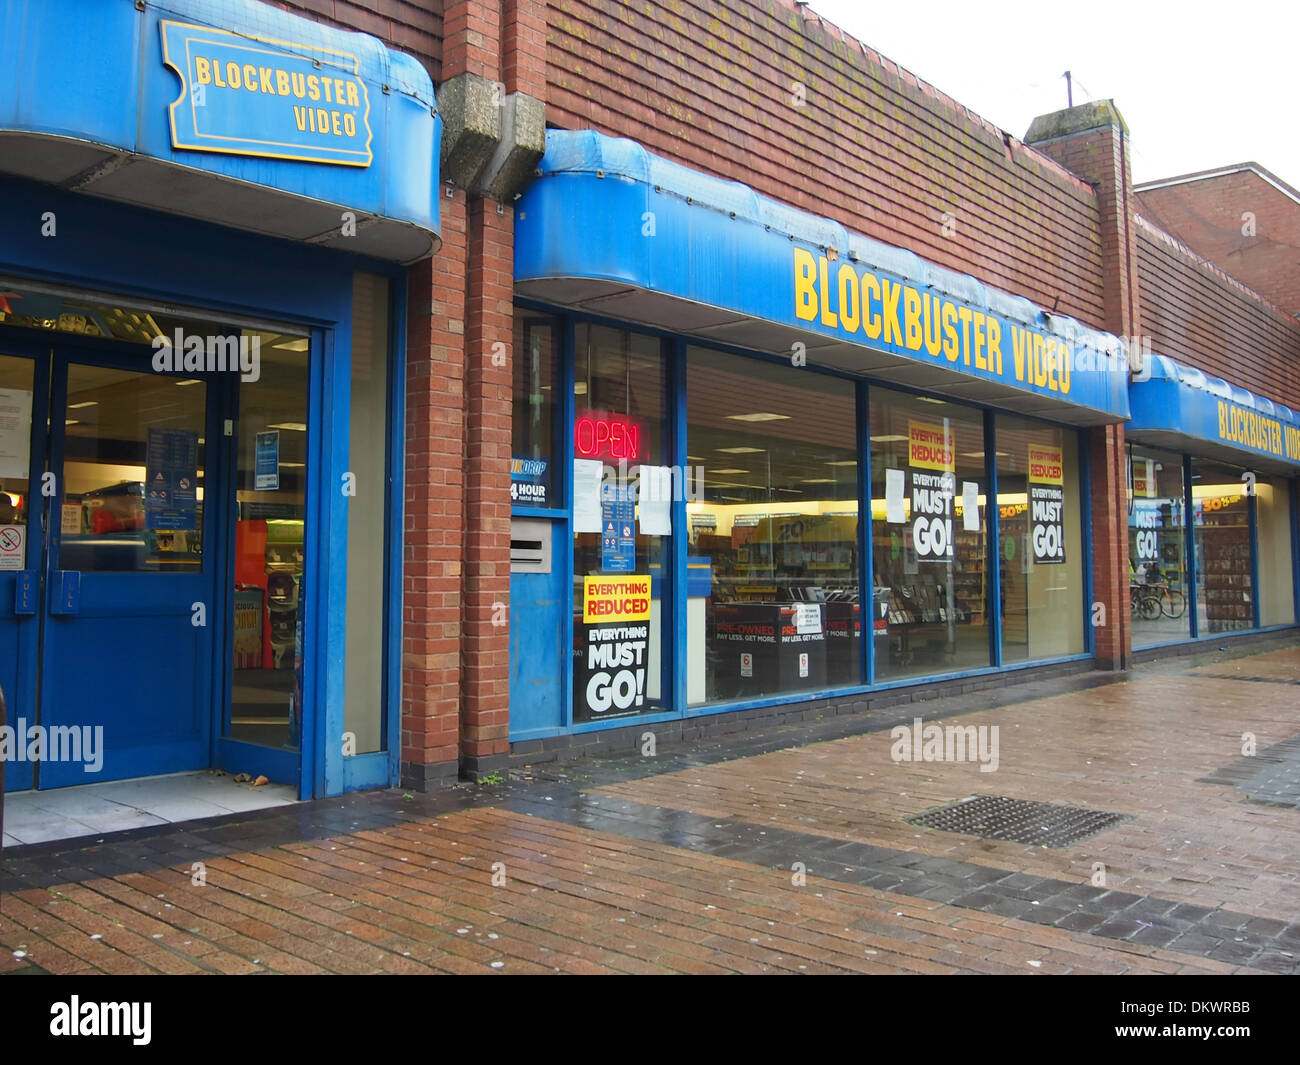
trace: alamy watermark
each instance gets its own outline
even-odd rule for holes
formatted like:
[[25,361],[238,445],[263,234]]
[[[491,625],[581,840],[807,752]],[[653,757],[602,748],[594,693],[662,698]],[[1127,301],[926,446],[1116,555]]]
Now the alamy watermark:
[[152,368],[159,373],[195,373],[238,372],[244,382],[257,382],[260,378],[260,336],[209,335],[187,334],[178,326],[171,337],[159,334],[152,342],[153,351]]
[[936,723],[926,724],[918,716],[910,726],[900,725],[891,729],[891,759],[895,762],[979,762],[980,772],[992,772],[997,770],[999,762],[999,726],[954,725],[942,726]]
[[83,772],[96,774],[102,769],[104,756],[103,725],[62,725],[54,726],[28,725],[25,718],[19,717],[14,725],[0,725],[0,761],[8,763],[66,762],[83,764]]

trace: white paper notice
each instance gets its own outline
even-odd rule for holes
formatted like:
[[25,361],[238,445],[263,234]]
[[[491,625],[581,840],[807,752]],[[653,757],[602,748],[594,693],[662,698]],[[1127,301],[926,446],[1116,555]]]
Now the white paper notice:
[[978,500],[978,486],[976,482],[962,481],[963,514],[963,531],[978,532],[980,527]]
[[816,634],[822,632],[821,617],[821,609],[819,604],[796,604],[796,634]]
[[578,533],[593,532],[601,532],[602,528],[601,487],[604,465],[602,461],[579,459],[575,459],[573,480],[574,490],[574,531]]
[[0,389],[0,478],[27,478],[29,474],[29,445],[31,433],[32,391],[12,389]]
[[902,469],[886,468],[886,495],[887,523],[905,524],[904,497],[905,476]]
[[673,489],[671,467],[641,466],[638,495],[640,534],[659,536],[671,535],[671,508]]

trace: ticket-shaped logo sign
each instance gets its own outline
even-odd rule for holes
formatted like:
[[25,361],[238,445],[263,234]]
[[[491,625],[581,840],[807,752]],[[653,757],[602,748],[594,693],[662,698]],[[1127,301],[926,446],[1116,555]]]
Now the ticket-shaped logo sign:
[[1063,468],[1062,449],[1058,447],[1050,447],[1035,445],[1030,445],[1028,449],[1028,480],[1032,482],[1063,485]]
[[650,617],[651,591],[651,578],[647,576],[625,576],[621,577],[584,577],[583,622],[589,625],[610,623],[648,621]]
[[954,451],[951,437],[943,425],[909,420],[909,465],[914,468],[923,468],[944,471],[954,470]]
[[168,107],[174,148],[368,168],[372,160],[368,94],[354,54],[164,20],[161,25],[164,62],[181,76],[182,95]]

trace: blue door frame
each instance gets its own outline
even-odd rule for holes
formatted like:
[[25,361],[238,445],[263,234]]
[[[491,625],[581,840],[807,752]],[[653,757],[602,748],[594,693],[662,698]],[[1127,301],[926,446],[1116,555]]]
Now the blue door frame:
[[[386,262],[290,243],[133,207],[113,205],[31,182],[0,177],[0,221],[7,238],[0,247],[0,277],[111,293],[121,298],[211,318],[289,324],[311,334],[308,452],[307,537],[304,582],[310,593],[304,627],[306,656],[300,797],[311,798],[397,783],[400,730],[401,509],[404,462],[404,358],[390,358],[387,552],[390,560],[386,585],[385,751],[343,757],[346,600],[346,568],[330,561],[346,557],[348,497],[339,489],[348,470],[353,271],[362,270],[390,278],[390,352],[405,352],[405,271]],[[17,578],[0,573],[0,622],[15,630],[15,648],[31,646],[37,626],[12,613]],[[223,531],[217,573],[233,575],[229,533]],[[54,334],[33,338],[37,345],[60,346],[75,339]],[[11,681],[19,694],[35,681],[18,668]],[[56,217],[58,238],[42,236],[42,218]],[[225,654],[224,640],[216,640],[212,655]],[[218,658],[213,676],[223,675],[225,658]],[[33,449],[32,484],[40,484]]]

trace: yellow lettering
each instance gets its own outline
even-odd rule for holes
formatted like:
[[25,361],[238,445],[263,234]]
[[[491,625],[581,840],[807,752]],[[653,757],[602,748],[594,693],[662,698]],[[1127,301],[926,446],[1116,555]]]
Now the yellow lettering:
[[871,301],[874,295],[875,302],[880,303],[880,287],[878,279],[874,274],[866,273],[862,278],[863,328],[869,339],[879,339],[882,331],[882,320],[879,314],[873,313]]
[[315,101],[320,101],[320,80],[318,76],[310,74],[307,78],[307,93],[310,100]]
[[227,61],[225,72],[230,87],[233,89],[239,89],[242,83],[241,78],[241,69],[239,64],[234,61]]
[[830,308],[828,278],[828,261],[823,255],[819,260],[819,290],[822,294],[821,323],[830,328],[838,328],[838,322],[836,314]]
[[956,362],[959,356],[958,339],[956,328],[957,310],[954,304],[945,300],[942,305],[943,347],[943,352],[948,362]]
[[276,88],[277,95],[284,96],[290,95],[290,77],[287,71],[278,68],[275,70]]
[[323,91],[326,102],[334,102],[332,98],[332,88],[334,79],[328,78],[321,78],[321,87]]
[[976,369],[988,370],[988,365],[984,354],[985,340],[985,332],[986,314],[976,311],[973,318],[974,358]]
[[902,289],[901,285],[893,284],[887,279],[882,279],[882,316],[884,320],[884,344],[902,344],[903,338],[899,317],[899,303]]
[[226,81],[222,81],[222,69],[218,60],[213,63],[213,84],[218,87],[229,87]]
[[210,62],[207,58],[200,56],[195,56],[195,66],[196,84],[203,85],[211,84],[211,66]]
[[357,129],[355,118],[351,113],[344,114],[344,128],[345,132],[348,137],[355,137]]
[[291,79],[293,95],[300,99],[306,96],[306,80],[304,75],[300,73],[294,72],[291,75]]
[[1031,353],[1032,383],[1037,387],[1043,387],[1046,383],[1046,374],[1043,368],[1044,358],[1045,340],[1041,334],[1035,333],[1033,337],[1032,354]]
[[989,358],[990,366],[996,374],[1001,375],[1003,371],[1001,341],[1001,326],[999,320],[989,316],[987,320]]
[[973,313],[968,307],[959,307],[957,313],[962,325],[961,349],[964,365],[969,366],[971,362],[971,348],[970,329]]
[[810,321],[816,318],[818,311],[818,297],[814,275],[816,268],[816,263],[812,255],[804,249],[796,248],[794,252],[795,312],[798,319]]
[[340,112],[336,110],[331,110],[331,132],[336,136],[342,136]]
[[923,339],[927,353],[932,357],[938,357],[941,353],[941,327],[940,314],[941,302],[940,297],[926,293],[923,299]]
[[257,92],[257,69],[254,64],[249,63],[244,65],[242,69],[244,88],[250,92]]
[[272,78],[272,68],[259,67],[258,71],[260,86],[260,92],[263,94],[275,94]]
[[839,269],[837,277],[838,285],[838,306],[841,325],[847,332],[856,333],[860,323],[860,292],[857,272],[850,264],[844,263]]
[[349,81],[347,84],[347,104],[351,107],[359,107],[359,97],[356,84]]
[[919,351],[922,343],[922,334],[920,317],[921,311],[921,294],[910,286],[905,286],[903,295],[905,338],[905,344],[908,350]]

